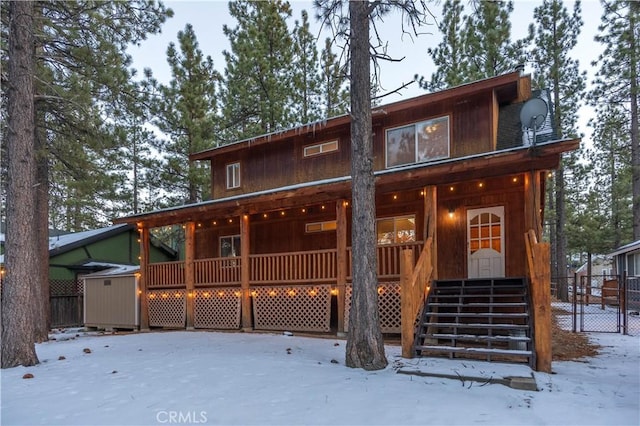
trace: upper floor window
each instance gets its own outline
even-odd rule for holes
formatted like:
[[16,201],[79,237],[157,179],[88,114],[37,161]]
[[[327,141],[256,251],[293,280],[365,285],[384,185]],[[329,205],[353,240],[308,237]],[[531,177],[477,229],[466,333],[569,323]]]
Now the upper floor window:
[[397,244],[417,241],[416,240],[415,227],[415,215],[410,215],[406,216],[402,216],[377,219],[377,238],[378,244]]
[[239,162],[235,163],[229,164],[226,167],[226,185],[227,189],[231,189],[240,187],[240,163]]
[[386,130],[386,168],[390,168],[404,165],[431,161],[450,157],[449,130],[449,117],[445,116]]
[[304,147],[304,157],[308,157],[330,152],[337,151],[338,149],[338,140],[329,141],[321,143],[307,146]]

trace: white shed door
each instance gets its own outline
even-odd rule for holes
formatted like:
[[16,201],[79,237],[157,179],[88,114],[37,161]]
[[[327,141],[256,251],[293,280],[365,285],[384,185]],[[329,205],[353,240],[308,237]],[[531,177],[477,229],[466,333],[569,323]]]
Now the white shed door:
[[468,274],[469,278],[505,277],[504,236],[504,206],[498,206],[489,208],[473,209],[467,211],[467,220]]

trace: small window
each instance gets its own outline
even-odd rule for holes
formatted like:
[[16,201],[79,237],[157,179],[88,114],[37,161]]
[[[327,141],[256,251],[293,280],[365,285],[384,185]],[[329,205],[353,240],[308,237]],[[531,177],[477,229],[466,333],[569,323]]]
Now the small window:
[[398,244],[416,241],[415,236],[415,216],[411,215],[412,216],[405,216],[386,218],[377,220],[377,238],[378,244]]
[[220,257],[233,257],[240,256],[240,235],[233,235],[231,236],[224,236],[220,237]]
[[226,183],[227,189],[231,189],[240,187],[240,162],[236,163],[228,164],[226,167],[227,174],[226,175]]
[[312,233],[328,231],[333,231],[337,229],[337,223],[335,220],[333,221],[318,222],[312,223],[307,223],[305,226],[305,233]]
[[338,140],[334,140],[332,141],[326,142],[318,144],[311,145],[304,147],[304,157],[308,157],[325,153],[336,151],[338,150]]
[[389,168],[418,163],[427,162],[450,157],[449,134],[449,117],[445,116],[400,127],[393,128],[386,131],[386,168]]

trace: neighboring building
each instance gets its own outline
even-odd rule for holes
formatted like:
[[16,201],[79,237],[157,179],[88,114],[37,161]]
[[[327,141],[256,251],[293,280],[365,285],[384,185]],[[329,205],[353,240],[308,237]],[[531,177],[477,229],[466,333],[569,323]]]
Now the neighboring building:
[[[51,304],[51,320],[53,326],[82,325],[82,296],[83,292],[81,276],[121,265],[139,265],[140,248],[139,237],[135,227],[127,224],[121,224],[82,232],[68,233],[64,234],[59,232],[49,238],[49,276]],[[147,252],[153,262],[174,261],[178,258],[176,252],[152,237]],[[0,256],[0,267],[4,269],[4,256]]]
[[[611,256],[597,255],[591,259],[591,268],[590,272],[591,276],[591,280],[590,291],[595,292],[592,294],[600,294],[595,290],[601,288],[605,280],[614,278],[613,267],[613,262]],[[585,263],[575,270],[576,277],[579,281],[581,287],[587,287],[586,277],[589,275],[589,263]]]
[[[441,322],[429,327],[428,340],[442,344],[451,356],[476,352],[491,358],[513,347],[512,356],[525,355],[532,361],[532,321],[529,311],[528,262],[525,234],[531,231],[540,241],[547,172],[558,167],[561,153],[577,149],[580,140],[556,140],[550,112],[536,132],[524,130],[519,116],[525,102],[533,97],[530,77],[514,72],[375,108],[372,113],[377,225],[380,320],[384,333],[400,333],[400,256],[403,249],[414,249],[414,260],[425,250],[433,265],[428,305],[439,307],[430,314]],[[346,115],[226,145],[191,155],[191,161],[208,161],[211,166],[213,200],[121,218],[116,223],[137,224],[142,240],[141,278],[141,327],[232,328],[345,332],[348,325],[351,290],[351,236],[350,117]],[[155,227],[180,224],[186,228],[185,261],[158,263],[148,257],[148,234]],[[466,312],[468,303],[491,294],[491,302],[482,302],[488,313]],[[452,291],[460,292],[453,302],[435,301]],[[433,349],[417,341],[416,350],[425,353]],[[467,347],[478,342],[484,346],[475,349]]]
[[[49,275],[51,280],[69,280],[74,281],[84,275],[103,270],[118,265],[138,265],[140,253],[139,235],[133,225],[121,224],[98,229],[58,235],[49,238]],[[172,261],[177,259],[177,253],[154,238],[149,248],[149,255],[153,262]]]
[[613,258],[613,262],[614,274],[620,275],[624,274],[629,277],[640,277],[640,240],[625,245],[608,254],[609,256]]

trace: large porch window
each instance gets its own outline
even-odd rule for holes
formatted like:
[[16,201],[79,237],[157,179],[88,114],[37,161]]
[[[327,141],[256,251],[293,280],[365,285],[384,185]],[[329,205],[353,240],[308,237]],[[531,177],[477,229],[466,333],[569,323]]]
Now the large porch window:
[[431,161],[450,157],[449,136],[449,117],[445,116],[436,118],[386,130],[386,168],[390,168],[404,165]]
[[397,244],[411,242],[415,242],[415,215],[409,215],[405,216],[377,219],[377,240],[378,244]]

